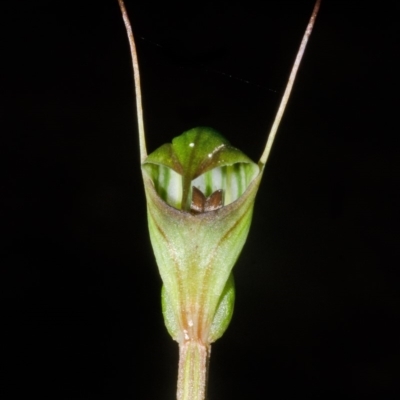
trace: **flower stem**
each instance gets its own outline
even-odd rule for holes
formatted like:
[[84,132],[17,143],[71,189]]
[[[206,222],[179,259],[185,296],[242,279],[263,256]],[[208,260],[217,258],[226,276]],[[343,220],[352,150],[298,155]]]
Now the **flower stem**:
[[205,400],[207,379],[208,362],[210,354],[210,347],[194,340],[189,340],[179,344],[179,362],[178,377],[177,400]]

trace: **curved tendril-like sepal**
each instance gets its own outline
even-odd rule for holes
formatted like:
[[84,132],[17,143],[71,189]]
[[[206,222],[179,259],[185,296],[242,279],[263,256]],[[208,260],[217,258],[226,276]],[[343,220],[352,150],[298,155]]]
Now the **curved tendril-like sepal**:
[[131,55],[132,59],[132,63],[134,75],[134,86],[136,102],[136,111],[138,127],[139,138],[140,158],[141,163],[143,163],[147,156],[147,152],[146,145],[144,124],[141,91],[140,74],[137,54],[135,42],[133,33],[129,18],[126,9],[125,5],[123,0],[118,0],[121,11],[127,34],[129,42]]
[[279,126],[288,102],[293,86],[304,52],[310,36],[312,32],[314,25],[320,6],[321,0],[317,0],[314,6],[310,19],[303,37],[297,54],[288,80],[287,85],[272,126],[270,131],[268,137],[264,151],[260,159],[259,164],[263,167],[266,163],[270,153]]

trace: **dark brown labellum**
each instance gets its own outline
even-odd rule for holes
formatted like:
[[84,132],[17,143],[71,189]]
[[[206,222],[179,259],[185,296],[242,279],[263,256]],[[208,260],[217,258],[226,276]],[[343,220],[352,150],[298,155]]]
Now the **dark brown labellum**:
[[223,206],[223,190],[221,189],[215,191],[207,198],[197,187],[193,186],[192,189],[192,200],[190,210],[193,213],[200,213],[212,211],[219,209]]

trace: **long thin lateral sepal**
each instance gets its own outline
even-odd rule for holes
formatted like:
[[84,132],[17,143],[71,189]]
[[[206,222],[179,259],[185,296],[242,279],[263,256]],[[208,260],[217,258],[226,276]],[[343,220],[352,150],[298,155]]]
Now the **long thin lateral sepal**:
[[317,0],[314,7],[312,14],[301,42],[298,52],[289,77],[287,85],[278,110],[273,124],[271,128],[265,148],[259,162],[261,165],[265,165],[271,150],[277,131],[286,107],[289,99],[296,76],[304,53],[305,49],[313,28],[320,6],[321,0]]
[[138,128],[139,136],[140,158],[142,164],[147,157],[147,154],[145,138],[145,134],[143,116],[142,99],[141,92],[140,77],[138,61],[137,52],[132,29],[123,0],[118,0],[126,30],[129,42],[132,60],[132,63],[134,75],[134,81],[136,100],[136,105]]

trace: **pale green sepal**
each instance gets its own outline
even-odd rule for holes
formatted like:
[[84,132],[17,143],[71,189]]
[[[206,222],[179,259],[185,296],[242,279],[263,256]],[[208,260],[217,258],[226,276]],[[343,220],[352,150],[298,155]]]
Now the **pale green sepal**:
[[162,285],[161,298],[162,308],[162,312],[164,319],[165,324],[168,332],[174,340],[178,341],[179,335],[179,325],[175,315],[175,313],[170,300],[169,299],[164,285]]
[[[229,325],[233,314],[235,297],[235,288],[233,274],[231,273],[226,284],[221,296],[219,304],[210,328],[208,340],[209,343],[213,343],[223,335]],[[166,327],[169,333],[174,340],[178,340],[179,334],[179,325],[177,320],[171,303],[169,299],[164,284],[162,287],[162,311]]]
[[216,312],[211,326],[208,339],[209,343],[213,343],[223,335],[230,323],[233,313],[234,309],[235,293],[235,287],[234,283],[233,274],[231,273],[226,284],[224,289]]

